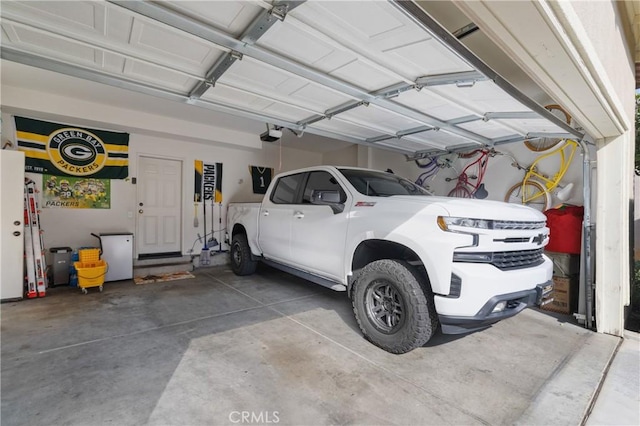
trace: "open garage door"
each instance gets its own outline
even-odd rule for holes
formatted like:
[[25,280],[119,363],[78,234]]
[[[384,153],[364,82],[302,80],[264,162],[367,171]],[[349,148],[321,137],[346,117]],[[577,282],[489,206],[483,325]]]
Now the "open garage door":
[[255,2],[156,2],[132,1],[94,2],[7,2],[3,2],[2,23],[4,34],[2,58],[256,120],[300,134],[307,132],[354,143],[401,152],[409,158],[423,158],[434,153],[495,145],[546,136],[582,138],[582,134],[561,121],[499,76],[413,2],[305,2],[297,1]]

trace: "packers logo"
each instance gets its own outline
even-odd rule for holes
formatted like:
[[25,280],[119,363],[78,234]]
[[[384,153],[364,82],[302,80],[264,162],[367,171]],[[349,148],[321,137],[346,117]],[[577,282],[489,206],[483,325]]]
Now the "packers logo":
[[52,162],[56,168],[69,175],[80,176],[92,175],[104,168],[107,158],[107,154],[105,146],[102,140],[95,135],[85,130],[74,128],[62,128],[49,135],[49,140],[47,146],[47,151]]

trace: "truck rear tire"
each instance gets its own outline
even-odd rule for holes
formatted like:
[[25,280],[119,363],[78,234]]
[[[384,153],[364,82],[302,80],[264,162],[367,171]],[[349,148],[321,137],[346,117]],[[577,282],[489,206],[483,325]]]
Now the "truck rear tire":
[[438,321],[432,294],[427,283],[420,284],[425,280],[417,270],[405,262],[396,260],[384,259],[370,263],[363,268],[352,289],[352,304],[358,324],[366,339],[386,351],[397,354],[406,353],[428,342],[437,329]]
[[258,262],[252,259],[251,252],[246,235],[242,233],[238,233],[233,236],[230,250],[231,264],[232,269],[235,274],[240,276],[249,275],[255,272]]

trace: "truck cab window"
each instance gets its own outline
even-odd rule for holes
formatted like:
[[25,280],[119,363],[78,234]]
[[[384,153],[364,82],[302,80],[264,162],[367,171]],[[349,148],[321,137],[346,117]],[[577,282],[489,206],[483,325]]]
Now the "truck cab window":
[[281,177],[276,184],[275,188],[271,197],[271,201],[276,204],[296,204],[296,196],[305,174],[302,173]]
[[400,177],[389,173],[371,170],[349,169],[339,169],[341,173],[345,176],[358,192],[364,195],[383,197],[397,195],[431,195],[429,192],[406,179]]
[[323,171],[315,171],[310,173],[304,190],[302,202],[306,204],[313,202],[311,198],[314,190],[329,191],[339,191],[340,195],[340,202],[344,203],[346,200],[346,194],[335,178],[330,173]]

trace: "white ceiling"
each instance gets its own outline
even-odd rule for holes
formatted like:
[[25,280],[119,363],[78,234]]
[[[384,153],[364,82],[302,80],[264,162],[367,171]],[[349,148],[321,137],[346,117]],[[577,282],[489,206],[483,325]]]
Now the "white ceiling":
[[[286,143],[303,146],[305,140],[319,152],[343,146],[347,142],[396,150],[410,156],[468,146],[524,140],[530,134],[565,133],[569,130],[550,119],[543,109],[466,53],[451,47],[451,40],[442,41],[439,28],[426,27],[419,13],[406,10],[392,2],[371,2],[311,1],[298,4],[282,2],[290,7],[282,22],[269,13],[273,4],[259,1],[173,2],[152,3],[134,2],[19,2],[2,0],[2,58],[48,69],[38,70],[3,61],[3,84],[29,84],[34,90],[53,79],[56,92],[88,90],[103,103],[118,105],[125,97],[130,108],[259,133],[264,131],[266,122],[306,133],[301,140],[286,131]],[[487,58],[516,80],[533,98],[544,98],[529,79],[495,50],[487,49]],[[469,23],[450,2],[427,2],[422,5],[450,29]],[[467,44],[487,46],[487,40],[476,32],[468,37]],[[212,87],[202,83],[218,70],[220,75]],[[337,145],[308,135],[331,137],[344,141]],[[52,78],[50,70],[89,79],[85,82],[57,73]],[[168,102],[149,102],[149,93],[165,98]],[[267,29],[262,35],[256,28],[256,20]],[[114,89],[95,82],[115,84],[125,89]],[[222,60],[231,63],[228,69],[215,65]]]

